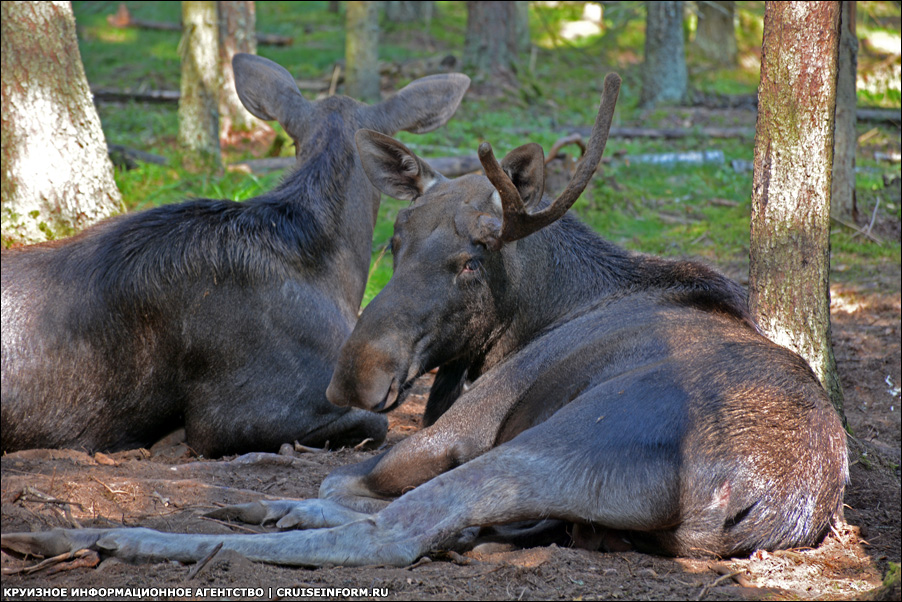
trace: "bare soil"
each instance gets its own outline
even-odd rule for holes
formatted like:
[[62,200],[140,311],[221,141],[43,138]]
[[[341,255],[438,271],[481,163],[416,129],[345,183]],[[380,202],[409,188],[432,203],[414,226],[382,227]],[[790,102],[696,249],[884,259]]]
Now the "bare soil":
[[[851,446],[851,482],[846,495],[845,521],[818,548],[756,553],[749,558],[700,560],[658,557],[636,553],[603,553],[555,546],[516,550],[479,550],[462,556],[440,555],[406,568],[381,567],[300,569],[254,564],[239,555],[221,553],[195,575],[190,567],[174,562],[133,566],[109,558],[98,563],[86,557],[28,574],[14,572],[36,562],[2,554],[4,599],[11,587],[109,588],[127,587],[264,588],[262,599],[278,598],[278,587],[388,588],[388,599],[462,600],[525,599],[855,599],[875,596],[890,562],[900,562],[900,365],[900,296],[847,286],[833,288],[833,316],[835,348],[846,396],[846,413],[857,438]],[[376,452],[346,449],[328,453],[258,454],[212,461],[199,459],[175,436],[149,449],[91,455],[75,450],[29,450],[2,457],[2,532],[40,530],[56,527],[146,526],[167,531],[206,533],[262,531],[261,527],[226,525],[200,516],[216,506],[266,499],[315,497],[322,478],[336,466],[363,460]],[[391,415],[388,446],[418,429],[428,383],[421,383],[418,394]],[[213,598],[260,599],[215,590]]]

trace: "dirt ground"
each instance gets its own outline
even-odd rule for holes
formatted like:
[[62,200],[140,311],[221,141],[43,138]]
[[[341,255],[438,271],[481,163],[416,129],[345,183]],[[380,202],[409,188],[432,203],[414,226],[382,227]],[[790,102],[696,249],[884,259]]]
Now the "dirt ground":
[[[239,555],[220,553],[199,572],[175,562],[134,566],[112,560],[79,559],[28,574],[18,571],[36,562],[2,554],[4,598],[12,587],[49,587],[53,588],[170,587],[191,588],[193,597],[198,588],[263,588],[262,592],[208,591],[216,599],[294,599],[279,587],[387,588],[388,599],[463,600],[524,599],[856,599],[875,595],[890,562],[900,563],[900,343],[900,298],[896,284],[894,293],[870,292],[868,286],[833,287],[833,311],[835,348],[846,396],[846,413],[858,440],[851,447],[851,483],[846,492],[845,521],[816,549],[756,553],[747,559],[693,560],[628,553],[603,553],[555,546],[531,549],[470,552],[462,557],[439,556],[406,568],[369,567],[357,568],[333,567],[310,570],[253,564]],[[170,531],[221,533],[260,531],[262,527],[231,526],[203,518],[200,514],[218,506],[264,499],[315,497],[321,479],[335,466],[363,460],[375,452],[346,449],[330,453],[256,454],[214,461],[195,458],[184,444],[170,438],[147,450],[91,455],[75,450],[29,450],[2,457],[2,532],[44,530],[59,526],[144,526]],[[419,393],[393,414],[387,446],[417,430],[427,383],[420,384]],[[164,595],[157,599],[180,599]]]

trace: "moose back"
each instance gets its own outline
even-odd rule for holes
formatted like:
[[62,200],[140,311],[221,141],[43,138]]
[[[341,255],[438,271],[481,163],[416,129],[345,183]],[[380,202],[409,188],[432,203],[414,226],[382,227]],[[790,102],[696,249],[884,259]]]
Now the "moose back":
[[277,120],[296,143],[297,166],[276,189],[245,202],[199,199],[107,220],[72,238],[2,252],[2,444],[4,452],[36,447],[75,447],[91,450],[113,450],[146,445],[184,423],[188,445],[206,457],[252,450],[273,451],[282,443],[297,440],[311,446],[352,444],[367,438],[380,441],[387,430],[383,416],[331,405],[324,396],[341,345],[353,328],[365,286],[380,195],[363,174],[352,137],[360,126],[390,133],[403,129],[426,133],[450,119],[468,86],[468,77],[456,73],[418,79],[386,101],[370,107],[341,95],[310,103],[301,94],[288,71],[267,59],[238,54],[233,61],[238,95],[250,112],[264,120]]

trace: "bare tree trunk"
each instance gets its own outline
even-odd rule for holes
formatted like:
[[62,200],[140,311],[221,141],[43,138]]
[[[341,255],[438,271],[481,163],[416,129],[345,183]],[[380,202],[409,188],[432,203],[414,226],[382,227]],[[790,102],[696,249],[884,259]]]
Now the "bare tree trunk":
[[384,2],[386,19],[390,22],[396,23],[411,23],[415,22],[429,24],[434,16],[435,6],[435,2],[431,0],[423,1],[399,0],[389,0]]
[[183,32],[180,44],[181,64],[181,95],[179,103],[179,142],[186,151],[189,168],[200,169],[210,165],[218,168],[221,164],[219,140],[219,117],[218,110],[221,79],[219,53],[217,3],[213,1],[183,1],[182,6],[182,16]]
[[2,81],[2,235],[4,247],[16,243],[40,242],[70,235],[123,209],[98,115],[92,101],[77,43],[74,16],[69,2],[3,2],[0,10]]
[[528,16],[528,12],[524,12],[518,2],[502,1],[467,1],[468,15],[463,62],[465,70],[485,78],[500,78],[507,81],[512,81],[516,78],[517,67],[523,44],[524,29],[528,37],[528,22],[523,22]]
[[806,359],[824,386],[841,416],[843,398],[830,339],[829,242],[831,173],[839,30],[840,2],[770,2],[766,5],[755,151],[750,254],[750,308],[763,332],[773,341],[792,350]]
[[647,20],[642,86],[640,94],[640,107],[649,108],[664,104],[678,104],[686,100],[688,79],[685,57],[682,22],[683,18],[683,7],[681,1],[657,1],[646,2]]
[[738,55],[734,22],[735,1],[731,0],[712,1],[708,0],[697,0],[698,23],[693,44],[703,59],[712,64],[728,67],[736,65]]
[[518,0],[513,2],[516,16],[514,22],[514,35],[516,39],[518,56],[524,55],[530,52],[531,48],[531,38],[529,26],[529,1]]
[[836,97],[835,130],[831,208],[832,216],[853,221],[858,217],[855,193],[855,156],[857,148],[856,117],[857,99],[856,86],[858,42],[856,31],[856,1],[843,1],[842,5],[840,43],[839,44],[839,66]]
[[220,69],[222,77],[219,100],[220,141],[228,141],[233,133],[245,133],[270,130],[269,126],[249,113],[240,101],[236,92],[231,59],[238,53],[257,54],[257,42],[255,32],[255,2],[251,0],[217,2],[219,18],[219,43]]
[[378,39],[379,35],[378,18],[378,2],[348,1],[346,8],[346,60],[345,93],[354,98],[368,102],[374,102],[380,100],[380,79],[378,67]]

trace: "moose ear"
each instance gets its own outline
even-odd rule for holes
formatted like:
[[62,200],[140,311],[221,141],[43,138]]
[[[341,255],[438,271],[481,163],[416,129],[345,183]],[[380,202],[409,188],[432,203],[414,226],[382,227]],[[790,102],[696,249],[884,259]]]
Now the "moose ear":
[[453,116],[470,84],[470,78],[460,73],[450,73],[429,76],[415,80],[385,101],[362,109],[362,124],[389,133],[405,130],[414,133],[424,133],[434,130],[443,125]]
[[535,207],[543,197],[545,182],[545,166],[543,149],[539,144],[529,143],[513,150],[503,158],[500,165],[517,189],[526,208]]
[[404,145],[390,137],[371,130],[362,129],[356,132],[355,137],[361,163],[369,179],[376,188],[391,197],[403,200],[412,200],[421,195],[437,182],[445,179],[442,175],[435,171],[424,161],[418,157]]
[[277,120],[291,136],[297,137],[296,131],[302,126],[304,116],[309,113],[311,105],[301,94],[294,79],[286,69],[272,61],[255,55],[240,53],[234,56],[232,61],[237,94],[245,108],[255,116],[263,120]]

